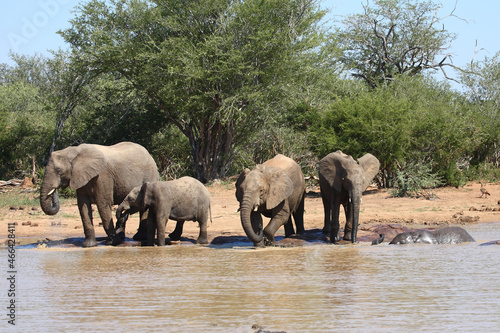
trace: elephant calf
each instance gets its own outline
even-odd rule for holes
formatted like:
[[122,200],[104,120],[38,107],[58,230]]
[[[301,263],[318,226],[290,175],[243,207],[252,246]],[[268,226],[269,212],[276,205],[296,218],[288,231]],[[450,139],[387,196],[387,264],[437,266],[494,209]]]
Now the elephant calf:
[[389,244],[410,244],[414,243],[435,244],[455,244],[465,242],[476,242],[472,237],[467,231],[460,227],[446,227],[432,231],[424,230],[418,230],[410,232],[406,232],[398,234]]
[[[134,239],[146,239],[147,245],[151,246],[154,242],[155,230],[157,230],[158,246],[165,246],[165,228],[168,218],[177,221],[176,229],[168,236],[173,240],[179,240],[183,230],[183,225],[186,220],[191,221],[198,221],[200,229],[199,236],[196,242],[198,244],[208,244],[207,231],[207,226],[210,209],[210,198],[209,193],[205,186],[197,180],[191,177],[183,177],[179,179],[170,181],[158,181],[145,183],[141,186],[133,189],[118,207],[116,215],[118,221],[117,226],[124,228],[125,221],[129,214],[139,211],[145,212],[148,211],[148,217],[141,221],[138,233],[134,237]],[[146,237],[143,236],[145,231]]]

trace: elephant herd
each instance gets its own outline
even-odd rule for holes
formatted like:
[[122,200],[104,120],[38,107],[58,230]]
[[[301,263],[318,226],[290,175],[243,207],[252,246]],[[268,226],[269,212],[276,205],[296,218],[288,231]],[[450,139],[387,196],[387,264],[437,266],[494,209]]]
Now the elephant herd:
[[[180,240],[185,220],[199,222],[200,231],[196,244],[208,244],[207,226],[210,215],[210,196],[205,186],[194,178],[186,177],[170,181],[158,181],[159,175],[154,160],[144,147],[130,142],[124,142],[111,146],[104,146],[92,144],[83,144],[53,152],[47,164],[40,192],[41,209],[48,215],[55,215],[59,210],[58,189],[69,187],[76,191],[77,201],[85,236],[83,247],[97,246],[92,216],[91,204],[96,204],[107,237],[106,245],[118,245],[125,239],[125,227],[128,215],[140,212],[140,225],[134,239],[144,241],[146,245],[153,245],[156,233],[159,246],[165,245],[165,224],[170,219],[177,222],[175,229],[169,236],[172,240]],[[304,209],[305,181],[300,166],[290,158],[280,154],[251,170],[247,169],[240,174],[236,182],[236,198],[240,204],[239,212],[243,229],[256,248],[274,244],[274,234],[283,225],[285,230],[285,237],[304,233]],[[366,154],[357,161],[340,151],[326,155],[319,163],[319,181],[324,210],[324,233],[329,233],[331,242],[336,243],[341,239],[339,222],[340,204],[344,207],[346,222],[343,239],[356,243],[362,194],[379,171],[379,161],[372,154]],[[439,243],[439,239],[462,237],[471,241],[457,230],[441,235],[424,234],[412,235],[398,235],[392,243],[417,242]],[[115,203],[119,205],[116,212],[116,228],[113,224],[112,207]],[[271,219],[264,228],[262,215]],[[295,223],[295,229],[292,222],[292,216]]]

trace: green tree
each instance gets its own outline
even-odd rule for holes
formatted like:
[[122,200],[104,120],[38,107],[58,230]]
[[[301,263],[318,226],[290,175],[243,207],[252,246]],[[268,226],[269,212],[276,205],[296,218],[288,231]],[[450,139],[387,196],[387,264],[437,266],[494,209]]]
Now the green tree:
[[351,15],[342,20],[342,27],[337,30],[336,39],[339,46],[342,50],[341,62],[351,71],[353,76],[363,79],[370,87],[374,87],[381,83],[395,80],[397,74],[407,74],[414,75],[422,73],[427,70],[441,70],[447,78],[444,67],[454,67],[450,61],[452,56],[446,52],[456,37],[453,33],[447,32],[441,24],[445,18],[453,16],[453,12],[449,15],[438,18],[437,13],[442,6],[431,1],[397,0],[374,0],[373,5],[368,2],[363,7],[365,11],[361,14]]
[[15,54],[11,54],[11,59],[16,63],[12,66],[5,64],[1,65],[0,86],[0,178],[20,177],[30,175],[34,163],[39,166],[43,161],[44,154],[40,147],[47,146],[50,139],[50,134],[54,125],[54,112],[47,105],[48,76],[45,57],[39,55],[27,56]]
[[260,127],[274,119],[275,115],[286,111],[287,99],[312,68],[311,63],[319,62],[316,51],[324,40],[320,24],[324,12],[320,10],[316,0],[239,1],[223,0],[199,1],[171,0],[142,1],[138,0],[116,1],[102,1],[94,0],[78,8],[77,15],[71,22],[72,27],[61,32],[66,41],[71,44],[74,55],[81,63],[96,72],[117,75],[128,80],[135,89],[148,96],[189,141],[193,166],[197,178],[203,181],[225,175],[237,151],[236,147],[242,144]]
[[457,165],[466,154],[471,146],[471,139],[474,128],[470,121],[470,116],[458,94],[452,91],[448,85],[421,76],[409,77],[402,76],[396,82],[379,86],[374,89],[361,88],[353,96],[340,98],[332,104],[319,121],[312,126],[310,136],[311,147],[320,157],[339,149],[357,158],[366,153],[372,153],[380,160],[384,178],[384,185],[390,186],[396,172],[406,165],[426,165],[432,172],[444,177],[452,175],[447,171],[457,169]]
[[471,122],[476,129],[472,138],[475,142],[475,158],[477,163],[484,162],[493,163],[497,169],[500,165],[500,60],[500,51],[490,58],[486,57],[481,61],[477,62],[473,62],[461,72],[460,78],[465,90],[465,94],[469,103],[468,108],[472,111],[473,115]]

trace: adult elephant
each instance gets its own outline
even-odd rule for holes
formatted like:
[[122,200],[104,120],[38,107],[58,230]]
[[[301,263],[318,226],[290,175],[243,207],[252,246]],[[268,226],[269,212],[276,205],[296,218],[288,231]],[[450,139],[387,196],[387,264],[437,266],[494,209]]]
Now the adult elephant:
[[357,232],[359,221],[359,214],[362,194],[366,189],[379,170],[380,164],[377,158],[370,154],[366,154],[358,159],[359,164],[350,156],[345,154],[340,150],[329,154],[319,161],[319,178],[320,188],[324,209],[324,225],[323,232],[326,233],[330,232],[330,240],[335,243],[340,240],[340,227],[339,222],[340,204],[343,205],[346,217],[346,224],[344,230],[344,240],[351,240],[354,244],[357,239]]
[[[273,158],[256,167],[252,170],[247,169],[241,173],[236,183],[236,197],[240,204],[240,215],[243,228],[246,234],[256,247],[261,247],[274,244],[274,234],[281,226],[285,225],[285,238],[295,233],[292,221],[293,216],[298,234],[304,233],[303,215],[304,209],[305,180],[300,167],[295,161],[283,155],[279,154]],[[271,219],[267,226],[263,229],[262,215]]]
[[108,237],[106,244],[111,244],[114,234],[114,229],[112,217],[112,205],[121,203],[122,201],[133,188],[147,181],[154,181],[158,179],[158,173],[156,164],[145,148],[137,144],[129,142],[123,142],[112,146],[104,146],[92,144],[82,144],[78,146],[66,148],[52,153],[45,169],[45,175],[41,187],[40,202],[42,210],[49,215],[55,215],[59,210],[58,189],[69,187],[76,191],[78,206],[84,230],[85,237],[83,247],[97,246],[92,218],[92,211],[91,204],[96,204],[105,230]]
[[427,230],[419,230],[408,232],[401,233],[396,236],[389,244],[410,244],[414,243],[435,244],[455,244],[465,242],[475,242],[472,236],[464,229],[460,227],[447,227],[439,229],[433,231]]

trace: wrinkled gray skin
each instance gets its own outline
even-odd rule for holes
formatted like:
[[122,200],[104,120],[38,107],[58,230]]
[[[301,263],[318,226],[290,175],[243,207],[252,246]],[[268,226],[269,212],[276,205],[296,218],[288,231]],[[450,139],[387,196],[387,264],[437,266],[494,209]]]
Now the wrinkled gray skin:
[[143,211],[141,208],[143,200],[143,194],[141,191],[142,185],[133,188],[118,207],[116,213],[116,217],[117,221],[116,225],[115,234],[112,245],[118,245],[125,240],[125,226],[128,219],[129,215],[140,212],[140,223],[138,231],[133,237],[134,240],[139,241],[145,241],[147,236],[147,223],[151,222],[147,219],[153,219],[153,224],[156,217],[148,211]]
[[91,204],[96,204],[105,231],[108,236],[106,244],[111,244],[114,236],[114,229],[112,215],[112,205],[120,203],[134,187],[140,185],[146,181],[153,181],[158,179],[158,173],[156,164],[145,148],[137,144],[129,142],[123,142],[112,146],[105,146],[90,144],[82,144],[78,146],[66,148],[52,153],[45,169],[45,173],[40,192],[40,202],[42,210],[48,215],[55,215],[59,210],[58,189],[69,187],[76,191],[78,207],[82,221],[85,237],[82,247],[91,247],[97,245],[92,217],[92,209]]
[[432,231],[424,230],[419,230],[411,232],[407,232],[398,234],[389,244],[410,244],[414,243],[433,244],[455,244],[465,242],[476,242],[472,237],[467,231],[460,227],[446,227],[444,228]]
[[[289,237],[295,233],[292,221],[293,216],[298,234],[304,233],[303,215],[304,209],[305,180],[300,167],[295,161],[283,155],[279,154],[273,158],[256,167],[252,170],[247,169],[241,173],[236,183],[236,197],[240,204],[240,216],[242,225],[246,234],[256,247],[261,247],[274,244],[274,234],[281,226],[285,225],[285,237]],[[262,215],[271,219],[267,226],[263,229]]]
[[324,157],[319,163],[319,180],[321,193],[324,209],[324,224],[323,233],[330,233],[330,238],[333,243],[340,241],[340,227],[339,223],[340,205],[343,205],[346,217],[346,225],[344,229],[344,240],[351,240],[354,244],[357,240],[357,232],[359,221],[359,216],[362,194],[379,171],[380,164],[377,158],[370,154],[366,154],[358,160],[359,164],[350,156],[345,154],[339,150]]
[[158,245],[165,246],[165,228],[166,224],[169,219],[177,221],[176,228],[169,236],[172,240],[180,240],[185,221],[196,221],[199,223],[200,231],[196,244],[208,244],[207,227],[210,210],[210,196],[208,191],[202,183],[191,177],[183,177],[176,180],[146,183],[139,187],[134,188],[117,208],[116,218],[120,223],[128,217],[128,215],[139,211],[148,212],[148,218],[141,220],[141,225],[138,232],[133,238],[137,240],[142,240],[146,239],[146,245],[152,246],[154,244],[155,230],[157,231]]

